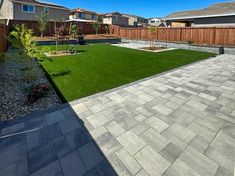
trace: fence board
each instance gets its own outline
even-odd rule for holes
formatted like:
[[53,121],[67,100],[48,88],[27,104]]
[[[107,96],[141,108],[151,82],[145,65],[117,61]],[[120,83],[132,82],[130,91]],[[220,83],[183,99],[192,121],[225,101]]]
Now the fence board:
[[6,37],[8,34],[8,26],[4,25],[5,24],[0,24],[0,52],[4,52],[7,51],[7,41]]
[[158,28],[158,30],[157,31],[153,33],[149,32],[147,28],[127,28],[115,26],[110,26],[110,31],[111,33],[120,37],[132,39],[153,40],[163,41],[174,42],[188,42],[190,41],[196,44],[218,45],[231,46],[235,46],[235,28],[233,27],[222,27],[218,28],[212,27],[194,27],[190,28],[186,27],[182,28]]

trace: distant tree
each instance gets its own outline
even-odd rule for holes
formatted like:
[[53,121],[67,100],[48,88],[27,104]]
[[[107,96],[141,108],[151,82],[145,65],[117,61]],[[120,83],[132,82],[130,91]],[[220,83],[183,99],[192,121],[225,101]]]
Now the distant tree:
[[103,22],[103,18],[100,16],[98,16],[95,23],[94,22],[93,26],[96,32],[96,35],[98,35],[100,27]]
[[48,23],[47,19],[48,15],[49,14],[42,12],[44,13],[42,13],[38,16],[36,16],[37,20],[39,24],[39,28],[41,35],[42,38],[46,29],[46,27]]

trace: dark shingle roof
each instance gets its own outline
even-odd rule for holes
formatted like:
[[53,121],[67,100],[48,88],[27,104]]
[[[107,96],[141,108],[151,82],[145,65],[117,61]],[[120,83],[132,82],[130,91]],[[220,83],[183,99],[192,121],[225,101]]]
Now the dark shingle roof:
[[12,0],[13,2],[28,3],[37,4],[41,5],[45,5],[54,7],[63,8],[69,10],[69,9],[63,6],[53,3],[41,0]]
[[122,13],[122,15],[128,16],[136,18],[148,19],[147,18],[135,15]]
[[185,11],[177,12],[171,14],[165,17],[166,18],[181,18],[186,17],[203,16],[217,15],[230,14],[234,14],[235,12],[235,2],[229,2],[225,3],[220,3],[212,5],[207,8],[198,10]]
[[107,17],[115,15],[122,16],[122,14],[118,12],[110,12],[112,13],[107,13],[103,15],[106,16],[107,16]]

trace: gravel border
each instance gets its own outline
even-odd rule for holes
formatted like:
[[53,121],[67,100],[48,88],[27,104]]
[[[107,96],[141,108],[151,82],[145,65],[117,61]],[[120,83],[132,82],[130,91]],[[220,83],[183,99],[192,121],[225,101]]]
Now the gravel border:
[[[1,66],[0,75],[0,121],[6,121],[25,116],[30,114],[33,112],[45,110],[49,108],[54,107],[62,103],[59,98],[55,92],[52,86],[50,86],[50,90],[46,96],[29,105],[26,104],[27,98],[24,88],[32,84],[24,82],[24,69],[29,61],[23,58],[22,59],[17,57],[19,56],[12,54],[14,52],[9,49],[7,58],[5,63]],[[46,83],[50,84],[50,83],[42,70],[37,62],[38,61],[33,60],[33,69],[37,77],[36,76],[35,84],[42,83]]]

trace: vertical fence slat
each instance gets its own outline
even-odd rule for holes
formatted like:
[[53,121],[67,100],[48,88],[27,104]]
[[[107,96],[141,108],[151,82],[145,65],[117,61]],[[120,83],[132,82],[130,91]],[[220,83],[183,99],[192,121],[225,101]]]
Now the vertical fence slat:
[[8,34],[8,26],[7,26],[4,24],[0,24],[0,52],[4,52],[7,51],[8,46],[7,43],[8,45],[6,37]]

